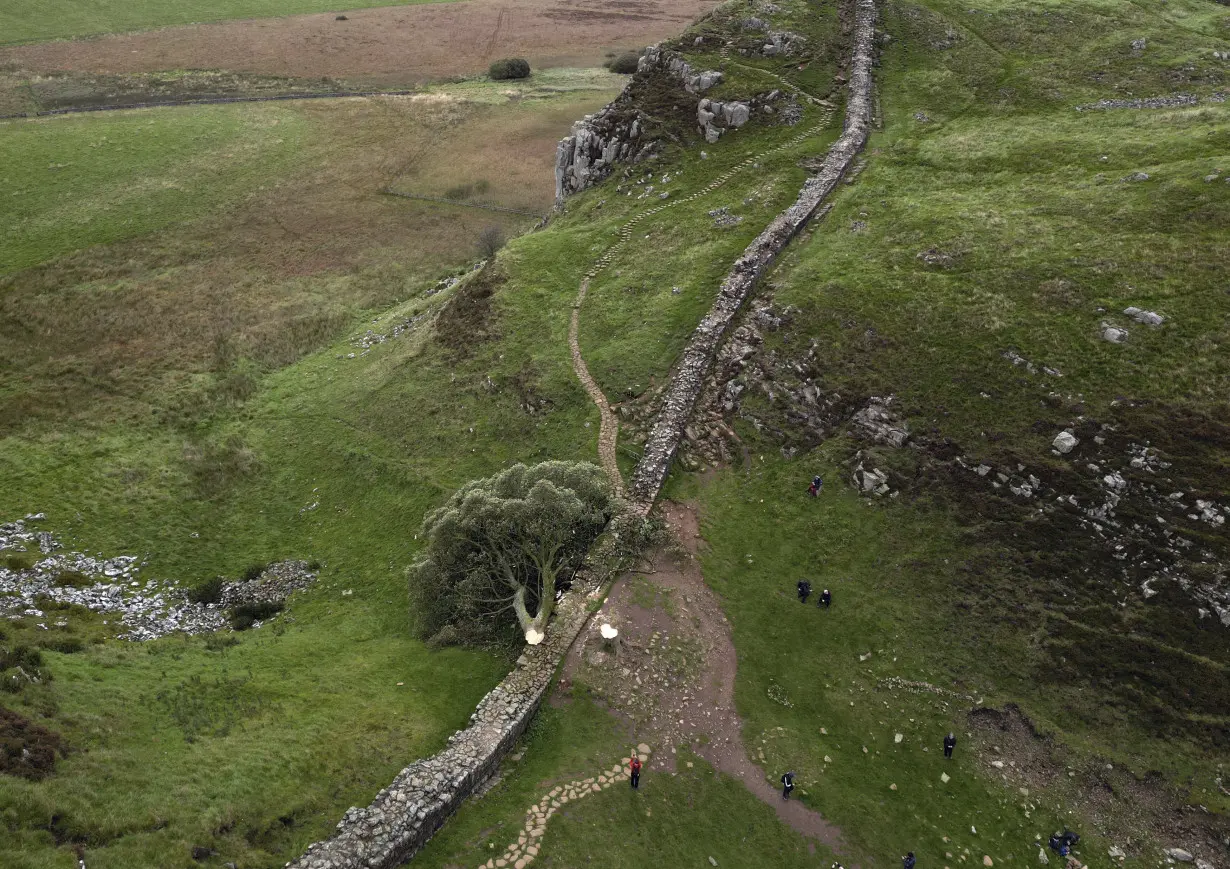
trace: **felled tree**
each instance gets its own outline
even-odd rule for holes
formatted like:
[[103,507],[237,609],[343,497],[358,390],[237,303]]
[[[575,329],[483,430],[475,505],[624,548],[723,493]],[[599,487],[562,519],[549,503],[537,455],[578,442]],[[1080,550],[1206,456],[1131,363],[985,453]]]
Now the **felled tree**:
[[611,516],[611,497],[605,473],[590,463],[551,461],[528,467],[519,463],[489,478],[469,482],[454,494],[445,505],[426,516],[421,533],[427,540],[426,550],[408,572],[410,591],[422,636],[440,641],[475,642],[489,641],[510,624],[512,614],[529,644],[541,642],[554,607],[556,578],[576,568]]

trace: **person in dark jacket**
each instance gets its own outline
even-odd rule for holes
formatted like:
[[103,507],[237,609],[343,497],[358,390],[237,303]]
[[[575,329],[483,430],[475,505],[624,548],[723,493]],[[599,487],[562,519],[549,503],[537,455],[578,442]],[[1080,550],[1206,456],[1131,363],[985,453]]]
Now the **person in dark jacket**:
[[811,592],[811,587],[810,582],[804,579],[799,581],[797,584],[797,591],[800,603],[805,603]]
[[954,733],[950,732],[945,737],[943,741],[944,756],[947,758],[951,758],[957,741]]
[[787,771],[781,778],[783,789],[783,799],[788,799],[795,786],[794,783],[794,773],[791,771]]
[[911,850],[903,859],[903,869],[915,869],[916,859],[914,854]]
[[809,485],[808,494],[812,497],[816,497],[822,489],[823,485],[823,479],[817,474],[813,479],[810,486]]
[[830,608],[831,604],[832,596],[830,591],[827,588],[823,590],[818,599],[818,607]]
[[639,789],[639,780],[642,767],[642,763],[637,755],[633,754],[631,757],[629,770],[630,774],[631,789]]

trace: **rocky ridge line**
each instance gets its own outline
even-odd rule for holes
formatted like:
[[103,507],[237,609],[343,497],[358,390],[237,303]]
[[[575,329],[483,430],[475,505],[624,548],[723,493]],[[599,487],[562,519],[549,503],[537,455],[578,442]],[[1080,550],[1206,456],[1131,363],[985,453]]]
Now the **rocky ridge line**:
[[646,444],[644,455],[633,473],[630,496],[642,512],[647,513],[660,491],[722,340],[761,275],[813,215],[841,181],[866,143],[872,121],[872,70],[876,8],[874,0],[857,0],[848,102],[843,134],[830,149],[818,173],[806,181],[797,200],[754,240],[737,261],[721,287],[716,302],[694,332],[671,379],[661,411]]

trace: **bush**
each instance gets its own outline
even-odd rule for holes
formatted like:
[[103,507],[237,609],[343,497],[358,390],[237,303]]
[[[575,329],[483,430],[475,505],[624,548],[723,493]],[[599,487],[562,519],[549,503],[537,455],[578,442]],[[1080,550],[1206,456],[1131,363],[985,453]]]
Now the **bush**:
[[215,577],[204,581],[188,589],[187,594],[189,601],[199,604],[216,604],[220,602],[224,585],[223,577]]
[[494,80],[526,79],[530,74],[530,66],[527,60],[520,58],[505,58],[492,63],[489,68],[489,77]]
[[62,738],[57,734],[35,724],[16,712],[0,708],[0,773],[36,780],[43,778],[52,772],[58,755],[63,755],[65,750]]
[[485,259],[489,260],[496,256],[505,243],[503,231],[499,226],[486,226],[479,234],[476,243],[479,254]]
[[9,570],[16,571],[22,571],[31,569],[35,563],[34,557],[30,553],[22,552],[16,552],[10,554],[5,557],[5,564]]
[[80,571],[70,569],[62,571],[56,576],[56,585],[63,587],[72,587],[77,588],[88,587],[94,584],[94,579]]
[[636,52],[625,52],[608,62],[606,66],[611,72],[621,74],[629,75],[635,73],[637,70],[640,57],[640,53]]
[[267,563],[254,563],[247,566],[241,574],[242,581],[247,582],[251,582],[259,579],[267,567]]
[[273,601],[256,601],[239,605],[231,610],[231,623],[234,630],[239,631],[246,630],[252,627],[255,623],[264,621],[281,611],[284,603]]

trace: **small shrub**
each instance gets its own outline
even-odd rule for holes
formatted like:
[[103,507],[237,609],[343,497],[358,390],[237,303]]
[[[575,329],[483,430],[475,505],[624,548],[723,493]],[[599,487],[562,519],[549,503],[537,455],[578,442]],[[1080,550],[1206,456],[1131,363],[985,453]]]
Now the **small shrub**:
[[233,635],[221,633],[214,633],[205,636],[204,645],[208,651],[223,652],[227,649],[239,644],[240,640]]
[[489,77],[493,80],[507,80],[527,78],[530,74],[530,66],[527,60],[520,58],[505,58],[493,62],[489,68]]
[[62,571],[56,576],[56,585],[63,587],[72,587],[77,588],[88,587],[94,584],[94,579],[88,575],[80,571],[70,569]]
[[274,601],[257,601],[239,605],[231,610],[231,623],[234,630],[238,631],[250,629],[254,624],[268,619],[283,609],[283,603]]
[[426,642],[429,648],[438,649],[450,646],[459,645],[462,640],[455,626],[451,624],[447,624],[429,638]]
[[32,554],[24,552],[15,552],[8,554],[5,558],[5,564],[8,569],[14,571],[23,571],[31,569],[35,563],[35,559]]
[[309,561],[307,565],[307,570],[315,572],[321,570],[323,566],[321,561],[314,559]]
[[477,240],[477,247],[480,254],[484,259],[492,259],[504,245],[505,241],[503,230],[498,226],[491,225],[484,228],[479,234]]
[[473,186],[469,184],[465,184],[452,187],[445,191],[444,198],[455,200],[462,200],[467,199],[473,194],[474,190]]
[[85,648],[85,644],[79,637],[73,636],[67,636],[63,637],[55,637],[39,640],[39,646],[44,649],[63,654],[74,654],[80,652]]
[[628,75],[635,73],[637,71],[640,55],[638,52],[626,52],[609,61],[605,66],[613,73]]
[[36,780],[44,778],[52,772],[57,758],[65,753],[64,743],[60,735],[35,724],[16,712],[0,708],[0,773]]
[[188,589],[187,596],[191,602],[199,604],[216,604],[220,602],[225,580],[221,577],[215,577],[204,581]]
[[215,442],[191,443],[185,447],[184,460],[201,496],[207,498],[214,497],[235,483],[256,473],[260,469],[259,461],[238,435],[232,435],[220,444]]
[[243,582],[251,582],[259,579],[267,567],[267,563],[252,563],[247,566],[240,575]]

